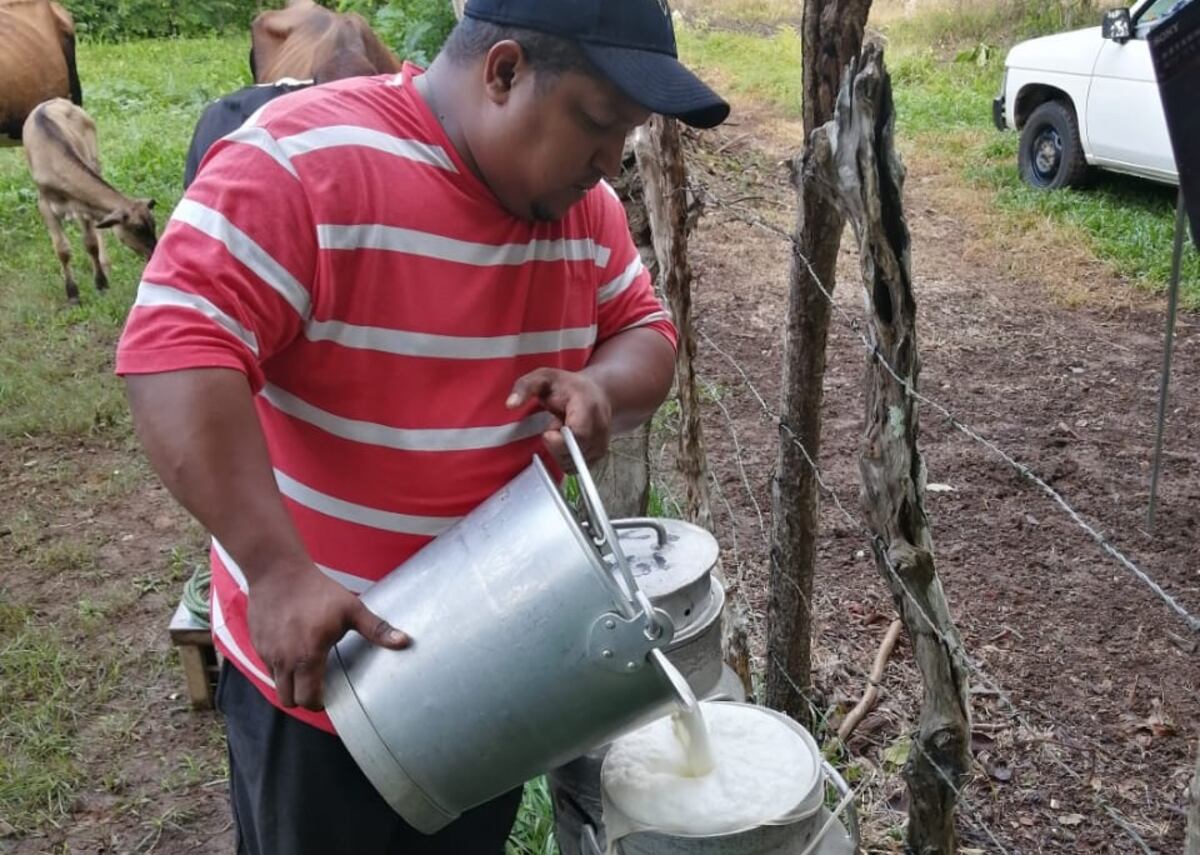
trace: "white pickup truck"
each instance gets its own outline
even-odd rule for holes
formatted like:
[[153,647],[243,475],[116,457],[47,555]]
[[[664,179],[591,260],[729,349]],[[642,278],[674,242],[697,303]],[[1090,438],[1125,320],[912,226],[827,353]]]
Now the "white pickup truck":
[[1178,177],[1146,36],[1179,0],[1141,0],[1130,9],[1117,9],[1106,14],[1103,27],[1089,28],[1030,40],[1015,45],[1007,56],[1003,87],[993,106],[993,121],[1000,130],[1015,129],[1021,131],[1018,164],[1022,178],[1035,188],[1052,189],[1081,184],[1090,165],[1177,185]]

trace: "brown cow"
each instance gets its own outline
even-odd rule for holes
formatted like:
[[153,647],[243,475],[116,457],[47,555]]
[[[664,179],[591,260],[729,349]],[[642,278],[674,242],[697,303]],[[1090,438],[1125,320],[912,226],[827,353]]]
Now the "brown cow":
[[286,78],[301,80],[313,79],[318,83],[345,77],[399,72],[401,64],[360,15],[336,13],[309,0],[290,0],[284,9],[265,11],[256,16],[251,26],[252,44],[250,59],[251,73],[257,83],[274,83]]
[[68,300],[78,304],[79,293],[70,268],[70,246],[63,230],[63,219],[73,217],[79,221],[85,245],[92,262],[96,289],[103,290],[107,287],[109,264],[98,229],[114,228],[121,242],[148,259],[157,242],[153,213],[154,199],[128,199],[101,178],[94,121],[80,108],[65,99],[57,98],[39,105],[30,113],[23,127],[25,151],[38,192],[38,206],[46,224],[62,267]]
[[72,17],[62,6],[49,0],[0,0],[0,100],[0,144],[20,145],[22,128],[26,118],[36,105],[52,98],[68,97],[77,105],[82,105],[82,93],[75,60],[75,31]]

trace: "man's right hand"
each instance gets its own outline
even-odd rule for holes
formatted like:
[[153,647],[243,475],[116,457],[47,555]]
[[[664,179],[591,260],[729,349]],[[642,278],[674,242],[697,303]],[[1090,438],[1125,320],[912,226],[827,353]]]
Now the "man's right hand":
[[323,678],[328,651],[349,630],[353,629],[375,644],[398,650],[411,644],[410,638],[371,612],[356,596],[325,575],[311,561],[280,494],[247,379],[243,373],[225,367],[129,376],[126,380],[135,425],[152,464],[172,494],[193,514],[240,565],[248,581],[248,619],[251,641],[273,676],[280,705],[323,709]]
[[355,630],[373,644],[396,650],[408,647],[412,642],[410,637],[370,611],[357,596],[310,565],[302,569],[293,566],[258,574],[250,584],[248,599],[248,620],[252,643],[274,678],[279,703],[285,707],[299,706],[316,711],[323,709],[323,677],[329,649],[349,630]]

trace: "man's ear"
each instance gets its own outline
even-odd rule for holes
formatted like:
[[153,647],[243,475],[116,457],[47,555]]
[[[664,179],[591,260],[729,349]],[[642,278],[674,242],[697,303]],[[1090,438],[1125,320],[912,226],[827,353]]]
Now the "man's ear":
[[498,105],[507,101],[518,78],[530,73],[523,49],[517,42],[510,40],[497,42],[489,51],[484,61],[484,81],[489,100]]

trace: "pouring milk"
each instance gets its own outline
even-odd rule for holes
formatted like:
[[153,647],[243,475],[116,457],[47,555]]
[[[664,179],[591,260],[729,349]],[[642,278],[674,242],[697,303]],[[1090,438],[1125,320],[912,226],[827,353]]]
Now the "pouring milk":
[[678,711],[616,741],[603,766],[604,818],[611,854],[617,838],[643,829],[696,837],[737,833],[757,826],[785,822],[812,791],[816,769],[812,750],[787,723],[768,711],[746,705],[706,702],[689,704],[684,699]]

